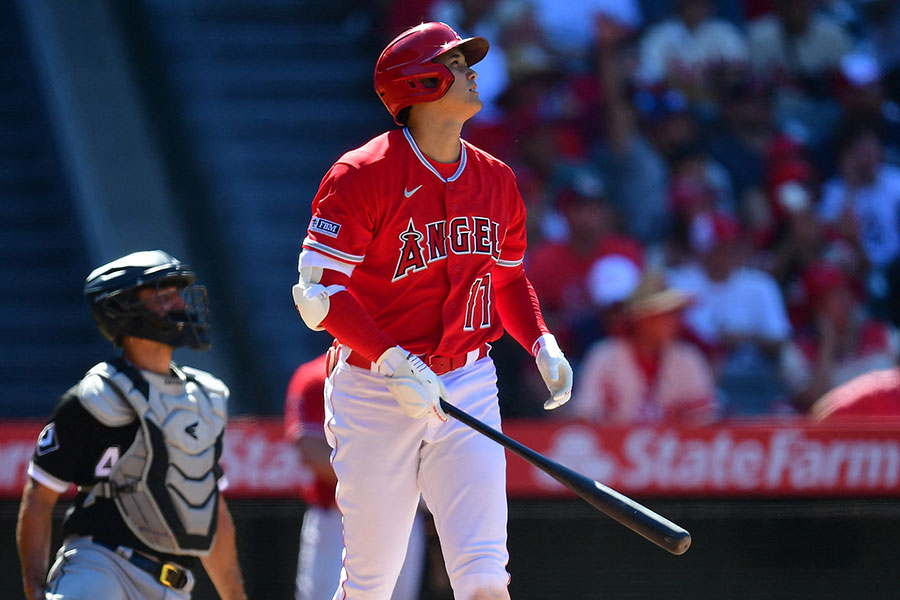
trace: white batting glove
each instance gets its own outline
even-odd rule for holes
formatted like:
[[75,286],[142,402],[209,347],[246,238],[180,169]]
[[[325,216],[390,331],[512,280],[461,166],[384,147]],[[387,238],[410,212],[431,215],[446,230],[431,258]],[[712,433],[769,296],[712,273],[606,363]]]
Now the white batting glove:
[[447,398],[447,391],[442,381],[419,357],[411,354],[399,346],[386,350],[376,362],[379,372],[385,376],[387,386],[401,407],[408,416],[417,419],[432,414],[444,423],[450,419],[440,405],[440,398]]
[[558,345],[554,336],[550,334],[543,334],[535,343],[533,347],[537,367],[551,395],[543,406],[545,410],[551,410],[563,405],[570,399],[573,381],[573,370]]

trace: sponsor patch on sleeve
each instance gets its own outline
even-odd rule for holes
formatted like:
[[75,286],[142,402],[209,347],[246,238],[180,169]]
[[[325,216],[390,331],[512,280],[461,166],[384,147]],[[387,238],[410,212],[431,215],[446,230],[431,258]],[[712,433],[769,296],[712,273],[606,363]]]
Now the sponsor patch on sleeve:
[[333,238],[337,238],[341,225],[337,223],[318,217],[312,217],[309,227],[310,232],[316,232]]
[[38,438],[36,450],[36,455],[41,456],[59,449],[59,445],[56,433],[55,432],[55,423],[51,422],[42,430]]

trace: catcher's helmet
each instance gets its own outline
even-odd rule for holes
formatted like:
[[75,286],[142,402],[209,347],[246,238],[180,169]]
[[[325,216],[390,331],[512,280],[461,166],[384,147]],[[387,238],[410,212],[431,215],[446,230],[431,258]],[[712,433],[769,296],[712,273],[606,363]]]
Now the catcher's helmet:
[[[163,250],[135,252],[94,269],[85,280],[84,295],[91,308],[94,319],[101,333],[118,346],[125,335],[158,341],[174,347],[184,346],[201,350],[209,349],[209,313],[206,289],[194,284],[195,274],[189,267]],[[138,297],[137,290],[144,288],[158,289],[170,286],[177,287],[184,304],[162,313],[147,306]]]
[[397,118],[400,111],[414,104],[434,101],[442,97],[453,83],[453,75],[447,67],[433,61],[437,56],[458,47],[470,67],[484,58],[489,48],[488,41],[481,37],[462,38],[449,26],[440,22],[430,22],[421,24],[402,33],[389,43],[379,57],[375,67],[374,80],[374,89],[398,125],[403,125]]

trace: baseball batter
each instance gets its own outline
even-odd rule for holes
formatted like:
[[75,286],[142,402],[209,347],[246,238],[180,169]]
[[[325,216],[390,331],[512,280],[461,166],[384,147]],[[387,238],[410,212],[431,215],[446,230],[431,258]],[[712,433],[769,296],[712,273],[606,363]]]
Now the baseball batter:
[[438,402],[442,397],[495,428],[500,427],[495,370],[488,346],[506,330],[531,353],[550,392],[545,409],[560,407],[571,395],[572,370],[543,321],[537,299],[523,269],[526,213],[513,173],[506,164],[459,138],[463,124],[481,108],[473,66],[487,54],[488,42],[480,37],[461,39],[448,25],[432,22],[406,30],[386,46],[375,65],[375,90],[401,129],[391,130],[341,157],[326,174],[312,203],[312,215],[299,259],[299,280],[293,289],[294,302],[307,327],[334,335],[340,357],[326,383],[326,432],[338,481],[336,500],[343,517],[345,556],[335,600],[388,600],[402,564],[420,493],[433,515],[455,599],[508,599],[506,531],[505,458],[503,448],[460,423],[449,420]]
[[[113,600],[189,600],[198,568],[204,567],[223,600],[246,599],[236,551],[234,526],[221,490],[225,484],[221,456],[229,391],[225,384],[211,374],[170,362],[176,346],[205,350],[210,346],[206,290],[194,284],[195,274],[185,265],[162,250],[136,252],[95,269],[86,279],[84,292],[100,331],[122,351],[121,356],[97,364],[74,386],[63,395],[37,441],[20,507],[17,535],[26,598],[60,600],[98,598]],[[62,526],[64,541],[48,574],[53,507],[72,482],[79,490]]]

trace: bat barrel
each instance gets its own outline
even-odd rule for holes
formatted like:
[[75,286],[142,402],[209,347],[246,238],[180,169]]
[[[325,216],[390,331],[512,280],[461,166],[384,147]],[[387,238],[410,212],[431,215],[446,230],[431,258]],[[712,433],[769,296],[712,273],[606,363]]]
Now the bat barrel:
[[548,458],[482,422],[442,399],[440,404],[446,413],[498,443],[545,472],[600,511],[674,555],[680,555],[686,552],[691,544],[691,536],[685,529],[613,489],[576,472]]

